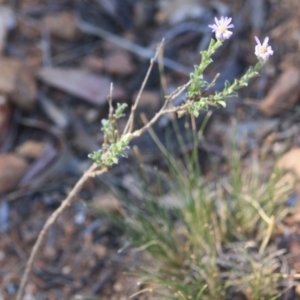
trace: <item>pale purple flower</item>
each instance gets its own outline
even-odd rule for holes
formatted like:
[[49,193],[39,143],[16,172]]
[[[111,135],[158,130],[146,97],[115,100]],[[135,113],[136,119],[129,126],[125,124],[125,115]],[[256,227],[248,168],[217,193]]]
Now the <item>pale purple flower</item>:
[[212,28],[212,31],[216,33],[216,38],[219,39],[223,40],[231,38],[232,32],[227,29],[235,27],[233,26],[235,25],[231,24],[230,25],[232,18],[222,17],[224,16],[222,16],[219,21],[215,16],[215,24],[211,25],[207,25],[211,28]]
[[266,37],[261,45],[259,40],[255,35],[255,39],[257,43],[257,44],[255,47],[255,55],[260,59],[261,59],[266,62],[268,60],[269,56],[273,55],[274,51],[272,50],[271,46],[268,45],[269,37]]

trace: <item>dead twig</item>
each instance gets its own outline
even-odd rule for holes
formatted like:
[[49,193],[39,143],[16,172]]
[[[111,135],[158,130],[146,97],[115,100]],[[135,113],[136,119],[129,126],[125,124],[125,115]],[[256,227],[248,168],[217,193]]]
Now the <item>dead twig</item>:
[[142,94],[144,90],[149,77],[154,65],[154,63],[156,60],[163,46],[164,40],[159,44],[159,45],[156,51],[155,55],[150,61],[150,65],[147,72],[137,96],[135,101],[131,108],[131,112],[128,120],[124,130],[124,134],[128,132],[132,132],[134,123],[134,118],[135,112],[140,100]]
[[[97,168],[98,166],[94,163],[83,175],[75,185],[71,191],[65,199],[61,204],[50,216],[47,220],[38,236],[36,241],[30,254],[28,261],[27,260],[25,271],[22,277],[20,287],[16,296],[16,300],[22,300],[22,299],[26,285],[32,269],[34,260],[40,249],[43,241],[46,235],[59,216],[63,213],[66,208],[69,207],[74,200],[86,181]],[[102,170],[102,173],[106,172],[106,168]]]
[[[85,33],[92,35],[94,35],[111,42],[137,55],[144,58],[148,59],[152,59],[155,55],[153,50],[137,45],[130,41],[118,36],[111,33],[99,27],[90,24],[77,18],[77,25],[80,30]],[[163,60],[164,66],[170,69],[183,74],[189,76],[190,70],[177,62],[165,57]]]
[[180,94],[190,85],[190,81],[185,84],[177,89],[171,94],[167,97],[164,104],[161,108],[159,112],[149,121],[149,123],[145,125],[141,128],[133,132],[132,135],[133,139],[138,137],[146,131],[163,115],[180,111],[184,110],[188,107],[189,103],[186,103],[180,106],[175,107],[170,109],[167,109],[168,104],[171,102]]
[[[97,170],[98,166],[95,162],[82,176],[75,185],[71,191],[65,199],[61,204],[59,208],[54,211],[47,220],[38,236],[36,241],[30,254],[28,261],[27,260],[25,271],[22,277],[20,287],[16,296],[16,300],[22,300],[25,288],[33,266],[34,261],[41,247],[43,241],[50,228],[51,228],[59,216],[63,213],[65,209],[71,205],[82,188],[87,179],[91,177],[98,176],[106,172],[109,168],[104,168]],[[189,104],[190,103],[186,103],[180,106],[169,109],[166,107],[181,93],[190,85],[190,81],[184,85],[179,87],[172,93],[166,97],[165,102],[158,113],[143,127],[133,132],[131,136],[131,139],[138,137],[151,127],[162,115],[186,109]],[[132,121],[135,108],[131,112],[128,123],[129,128],[132,128]],[[151,71],[153,65],[154,59],[153,59],[150,64],[147,74]],[[109,98],[110,114],[112,108],[111,103]],[[134,106],[138,104],[139,99],[138,97]],[[111,86],[110,93],[110,98],[112,93],[112,84]],[[146,81],[149,76],[146,75]],[[143,84],[141,90],[142,90],[144,86]],[[157,54],[159,51],[158,47]]]

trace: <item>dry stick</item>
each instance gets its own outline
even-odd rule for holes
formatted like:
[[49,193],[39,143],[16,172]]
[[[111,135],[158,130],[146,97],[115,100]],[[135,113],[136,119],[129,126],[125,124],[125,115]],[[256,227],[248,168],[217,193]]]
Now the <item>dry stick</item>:
[[[32,269],[34,260],[40,249],[43,241],[49,229],[50,229],[57,219],[63,212],[74,200],[79,192],[86,181],[96,169],[98,166],[94,163],[83,175],[76,184],[65,199],[61,204],[50,216],[47,220],[38,236],[36,241],[30,254],[30,256],[26,264],[26,266],[16,298],[16,300],[22,300],[26,285]],[[102,173],[106,172],[107,169],[105,168]]]
[[[143,47],[136,44],[128,40],[111,33],[101,28],[88,23],[84,21],[77,17],[77,27],[83,32],[89,34],[94,35],[117,45],[143,58],[150,59],[154,57],[154,51],[148,48]],[[164,65],[170,69],[182,74],[189,76],[190,74],[190,70],[184,66],[169,58],[164,57],[163,61]]]
[[[32,269],[34,260],[40,249],[43,241],[49,229],[50,229],[57,219],[64,211],[74,200],[84,184],[88,178],[100,175],[104,173],[109,169],[105,168],[97,172],[98,165],[94,163],[82,176],[59,207],[53,212],[47,220],[38,236],[36,241],[30,254],[28,261],[27,260],[25,271],[22,277],[20,287],[16,296],[16,300],[22,300],[22,299],[28,279]],[[188,106],[188,103],[171,109],[166,109],[167,105],[172,101],[182,92],[187,88],[190,83],[190,81],[184,85],[178,88],[171,94],[167,97],[164,104],[161,109],[145,126],[140,129],[135,131],[132,135],[132,139],[138,137],[142,134],[148,129],[157,121],[159,117],[165,114],[182,110]]]
[[124,133],[132,132],[133,127],[134,123],[134,116],[135,112],[140,100],[142,94],[144,90],[149,77],[154,65],[154,63],[156,60],[163,46],[164,42],[164,40],[162,40],[162,41],[157,48],[157,49],[154,56],[150,61],[150,65],[147,72],[137,96],[133,106],[131,108],[131,112],[128,120],[124,130]]
[[173,100],[190,85],[190,81],[184,85],[175,90],[170,96],[168,96],[164,104],[158,113],[150,120],[148,124],[145,125],[141,128],[132,133],[132,137],[134,138],[138,137],[151,127],[161,116],[167,114],[172,113],[186,109],[190,104],[191,103],[186,103],[180,106],[169,109],[166,109],[167,105]]
[[[16,300],[21,300],[30,274],[32,269],[34,260],[40,248],[45,236],[57,219],[63,212],[74,200],[77,195],[88,178],[101,175],[107,171],[107,167],[101,170],[96,172],[98,166],[94,163],[83,175],[76,184],[57,210],[54,211],[47,220],[42,229],[34,245],[29,258],[26,264],[25,272],[22,277],[20,287],[17,295]],[[188,106],[188,104],[181,105],[172,109],[165,109],[168,103],[177,97],[190,83],[189,81],[188,83],[184,85],[178,89],[166,99],[165,103],[159,112],[144,126],[140,129],[135,131],[132,135],[132,139],[138,137],[151,127],[158,119],[160,117],[165,114],[182,110]]]

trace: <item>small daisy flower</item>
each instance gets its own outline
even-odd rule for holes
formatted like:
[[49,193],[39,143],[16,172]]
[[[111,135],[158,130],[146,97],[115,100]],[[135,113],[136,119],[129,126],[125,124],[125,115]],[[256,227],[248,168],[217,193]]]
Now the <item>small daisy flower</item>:
[[266,62],[268,60],[269,56],[273,55],[274,51],[272,50],[271,46],[268,45],[269,37],[266,37],[263,42],[262,45],[259,40],[255,35],[255,39],[257,44],[255,47],[255,55],[260,59]]
[[227,29],[235,27],[233,26],[235,25],[231,24],[230,25],[232,18],[222,17],[224,16],[222,16],[219,21],[215,16],[215,24],[211,25],[207,25],[212,29],[212,31],[216,33],[216,38],[222,40],[228,39],[231,37],[232,33],[232,32]]

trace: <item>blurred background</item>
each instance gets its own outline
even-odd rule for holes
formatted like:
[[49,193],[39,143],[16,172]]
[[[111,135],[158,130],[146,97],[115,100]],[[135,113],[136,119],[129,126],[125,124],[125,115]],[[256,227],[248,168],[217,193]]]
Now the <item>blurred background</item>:
[[[233,0],[229,1],[183,0],[6,0],[0,0],[0,299],[12,299],[16,294],[28,255],[46,219],[61,202],[91,162],[86,155],[100,148],[103,141],[100,122],[108,113],[107,95],[112,81],[114,102],[133,104],[157,46],[164,39],[164,53],[155,66],[142,95],[135,122],[136,129],[143,124],[139,116],[142,111],[150,119],[160,107],[165,96],[180,85],[187,82],[195,64],[200,62],[200,51],[206,49],[213,35],[207,24],[214,24],[214,17],[227,16],[233,18],[233,36],[213,56],[214,61],[205,74],[207,81],[213,80],[216,74],[221,74],[211,91],[222,89],[225,80],[233,81],[258,61],[254,54],[255,35],[262,40],[268,35],[274,54],[261,72],[261,76],[251,81],[248,87],[241,90],[237,98],[229,99],[225,109],[212,110],[203,140],[199,145],[202,169],[209,174],[210,166],[207,159],[208,153],[220,167],[220,172],[226,172],[226,165],[222,164],[228,152],[233,130],[238,148],[244,156],[258,155],[267,148],[271,165],[277,155],[300,145],[300,111],[299,107],[300,85],[300,4],[298,0]],[[26,299],[89,299],[74,297],[82,294],[103,299],[126,299],[136,288],[131,279],[122,272],[138,262],[133,254],[118,254],[117,250],[127,245],[121,229],[114,226],[105,218],[94,213],[96,209],[119,214],[118,201],[107,186],[119,186],[134,198],[139,191],[135,190],[137,160],[134,150],[129,150],[129,160],[123,160],[101,179],[95,178],[87,182],[76,203],[62,216],[51,230],[35,263],[32,278],[26,291]],[[147,165],[163,165],[162,153],[149,135],[145,135],[133,142],[138,152],[139,161]],[[153,128],[165,144],[166,131],[173,135],[169,117],[164,117]],[[300,174],[300,153],[294,151],[282,164]],[[206,116],[205,111],[196,122],[199,127]],[[175,100],[176,106],[184,101],[184,95]],[[126,118],[119,125],[122,131],[126,123]],[[179,128],[184,129],[184,122],[179,120]]]

